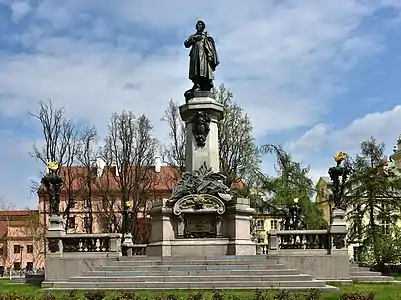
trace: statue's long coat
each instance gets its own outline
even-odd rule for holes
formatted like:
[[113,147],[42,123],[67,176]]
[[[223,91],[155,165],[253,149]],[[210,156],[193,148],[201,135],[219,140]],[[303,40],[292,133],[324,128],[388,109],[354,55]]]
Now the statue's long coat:
[[207,36],[207,32],[202,34],[202,39],[196,42],[194,38],[195,35],[191,35],[184,43],[186,47],[192,46],[191,50],[189,54],[190,58],[189,69],[189,79],[193,80],[200,76],[213,81],[214,77],[213,73],[219,62],[219,61],[213,38]]

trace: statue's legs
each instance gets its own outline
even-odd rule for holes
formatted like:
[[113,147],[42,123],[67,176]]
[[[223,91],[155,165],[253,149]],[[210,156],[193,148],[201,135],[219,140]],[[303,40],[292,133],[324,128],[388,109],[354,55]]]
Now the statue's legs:
[[204,77],[200,77],[198,81],[198,90],[205,91],[210,91],[213,87],[213,81],[208,78]]

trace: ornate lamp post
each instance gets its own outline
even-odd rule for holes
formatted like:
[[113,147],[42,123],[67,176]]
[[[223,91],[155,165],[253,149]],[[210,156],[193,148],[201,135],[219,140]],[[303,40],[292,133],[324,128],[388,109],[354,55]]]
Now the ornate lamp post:
[[292,230],[296,230],[300,229],[301,217],[302,210],[298,203],[299,201],[299,199],[298,198],[294,198],[294,205],[290,207],[289,212],[292,217]]
[[47,165],[48,170],[48,174],[43,177],[41,181],[45,188],[48,194],[50,206],[50,226],[47,233],[47,236],[49,244],[49,248],[50,252],[57,252],[62,251],[62,244],[59,238],[63,235],[64,231],[61,220],[59,207],[60,201],[60,197],[61,189],[63,182],[62,178],[58,175],[59,165],[55,162],[49,162]]
[[55,162],[51,162],[47,164],[49,173],[44,176],[41,181],[45,187],[48,193],[50,205],[50,211],[52,216],[54,215],[59,216],[60,214],[59,208],[60,198],[61,187],[63,183],[62,178],[58,174],[59,165]]
[[122,247],[127,256],[132,256],[132,250],[134,243],[133,245],[132,235],[131,230],[132,232],[132,206],[130,202],[131,201],[126,201],[124,205],[125,205],[123,214],[124,220],[124,225],[125,225],[123,229],[124,233],[124,239],[122,245]]
[[343,200],[345,183],[350,173],[350,169],[341,163],[346,159],[347,155],[345,152],[340,152],[334,156],[336,162],[336,166],[329,168],[328,172],[332,181],[333,185],[332,191],[333,193],[333,197],[335,208],[343,210],[344,202]]
[[351,171],[347,166],[342,165],[342,162],[346,159],[347,155],[345,152],[340,152],[333,157],[336,163],[336,166],[329,168],[328,172],[332,181],[332,193],[333,191],[332,199],[334,203],[334,209],[331,215],[330,233],[331,239],[331,243],[335,249],[345,249],[346,241],[346,232],[347,234],[346,224],[344,219],[345,213],[344,192],[345,184],[348,177]]

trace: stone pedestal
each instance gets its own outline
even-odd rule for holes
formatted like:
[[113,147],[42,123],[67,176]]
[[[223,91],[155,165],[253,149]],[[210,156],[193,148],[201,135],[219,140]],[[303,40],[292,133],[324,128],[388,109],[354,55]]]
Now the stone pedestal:
[[65,236],[65,230],[64,230],[62,218],[59,216],[54,214],[50,216],[50,224],[48,229],[46,233],[46,237],[48,244],[48,248],[50,256],[51,255],[57,255],[61,256],[63,252],[63,246],[61,238]]
[[250,229],[251,225],[251,219],[255,211],[249,206],[250,202],[249,199],[243,198],[235,198],[230,202],[230,206],[228,206],[224,218],[224,224],[225,235],[230,239],[228,251],[230,255],[256,255],[256,244],[252,240]]
[[151,221],[152,222],[150,243],[146,249],[146,255],[151,256],[171,256],[171,240],[175,239],[174,225],[175,225],[173,217],[172,208],[165,207],[168,199],[161,199],[154,202],[150,214],[152,218]]
[[[216,230],[217,234],[215,238],[183,238],[181,231],[185,231],[185,227],[181,228],[182,224],[180,221],[181,212],[177,211],[180,207],[176,207],[170,208],[166,199],[156,202],[151,211],[152,221],[151,243],[147,246],[146,255],[151,256],[180,256],[184,257],[233,255],[256,255],[256,244],[251,240],[250,227],[251,217],[255,211],[249,207],[249,199],[237,198],[239,199],[233,199],[222,205],[217,210],[224,208],[225,212],[220,210],[221,214],[221,223],[218,221]],[[200,215],[208,211],[207,206],[204,212],[190,212],[191,208],[183,210],[184,215],[196,214]]]
[[347,229],[345,219],[345,214],[344,210],[336,208],[335,208],[333,212],[332,221],[329,231],[331,239],[332,245],[332,251],[343,251],[347,252],[346,245],[346,241]]
[[129,231],[129,233],[124,234],[124,239],[122,245],[122,247],[126,253],[127,256],[132,256],[132,253],[134,244],[132,239],[132,235]]
[[[219,172],[219,159],[218,122],[223,119],[223,106],[215,101],[217,100],[210,97],[196,97],[191,99],[185,104],[180,107],[180,113],[183,120],[186,124],[187,133],[186,142],[186,150],[185,154],[186,158],[186,172],[193,172],[198,169],[206,162],[207,168],[211,167],[214,172]],[[197,112],[205,112],[210,119],[208,133],[205,138],[204,146],[199,146],[193,131],[196,125],[194,118]]]

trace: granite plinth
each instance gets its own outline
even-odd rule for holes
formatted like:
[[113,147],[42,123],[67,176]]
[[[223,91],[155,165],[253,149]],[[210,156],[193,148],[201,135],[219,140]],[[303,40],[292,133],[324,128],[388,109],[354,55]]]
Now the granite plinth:
[[[198,98],[193,98],[185,104],[180,107],[180,114],[186,125],[187,132],[185,153],[186,157],[186,172],[193,172],[198,169],[206,162],[207,167],[212,169],[215,173],[219,171],[219,159],[218,122],[223,119],[223,107],[221,104],[217,103],[215,99],[208,97],[196,97]],[[192,131],[194,125],[191,121],[194,114],[199,111],[206,112],[211,120],[209,126],[210,130],[206,138],[205,145],[202,147],[198,146],[194,135]]]

